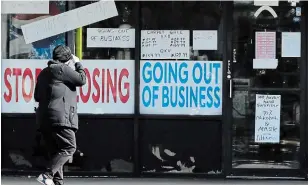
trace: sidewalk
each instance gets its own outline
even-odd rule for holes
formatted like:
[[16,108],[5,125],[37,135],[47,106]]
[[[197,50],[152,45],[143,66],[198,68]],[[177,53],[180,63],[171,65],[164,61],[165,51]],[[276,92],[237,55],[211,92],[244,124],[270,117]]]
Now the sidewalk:
[[[287,180],[283,181],[269,180],[271,181],[259,180],[201,180],[171,179],[128,179],[106,178],[67,178],[65,182],[68,185],[83,185],[87,184],[92,185],[145,185],[143,184],[152,185],[278,185],[276,184],[283,185],[307,185],[308,183],[307,181],[293,181]],[[34,178],[14,177],[1,177],[1,185],[40,185]]]

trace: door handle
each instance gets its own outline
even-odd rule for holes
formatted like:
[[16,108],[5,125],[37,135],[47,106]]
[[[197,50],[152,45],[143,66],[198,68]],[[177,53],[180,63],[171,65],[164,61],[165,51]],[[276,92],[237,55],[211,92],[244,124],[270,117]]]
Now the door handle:
[[233,96],[233,81],[231,78],[229,81],[229,98],[232,98]]

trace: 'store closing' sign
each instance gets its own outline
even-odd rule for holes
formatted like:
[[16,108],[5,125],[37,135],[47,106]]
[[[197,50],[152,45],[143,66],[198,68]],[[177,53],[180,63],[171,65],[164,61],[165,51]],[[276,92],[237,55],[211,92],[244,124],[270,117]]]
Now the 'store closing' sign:
[[[130,114],[134,112],[134,60],[86,60],[82,62],[85,68],[87,79],[87,84],[81,88],[77,88],[78,113],[97,114],[106,114],[111,113]],[[2,96],[2,113],[34,113],[34,107],[38,105],[35,103],[33,95],[37,77],[43,68],[47,66],[46,60],[22,60],[2,59]]]
[[218,61],[141,61],[140,70],[140,113],[145,114],[160,114],[183,115],[222,115],[222,62]]
[[279,95],[268,95],[256,94],[256,100],[255,121],[255,142],[260,143],[279,143],[280,139],[280,118],[281,100],[281,96]]

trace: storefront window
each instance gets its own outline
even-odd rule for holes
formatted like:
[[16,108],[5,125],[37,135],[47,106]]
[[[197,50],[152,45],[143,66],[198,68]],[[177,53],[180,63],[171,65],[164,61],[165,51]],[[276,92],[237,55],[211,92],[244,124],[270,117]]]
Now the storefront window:
[[[222,47],[223,43],[222,32],[222,2],[206,1],[171,1],[159,2],[141,1],[141,21],[140,86],[140,112],[144,116],[140,121],[142,137],[142,156],[141,160],[144,172],[168,173],[208,173],[217,174],[221,173],[221,155],[211,155],[211,153],[221,152],[221,122],[194,120],[193,116],[205,117],[209,115],[221,115],[222,95]],[[182,119],[177,117],[169,120],[159,119],[153,119],[148,115],[169,115],[190,116]]]
[[67,1],[49,1],[49,14],[2,14],[2,28],[1,32],[2,40],[2,58],[5,59],[48,59],[52,58],[52,51],[54,47],[61,44],[65,44],[66,40],[65,37],[65,33],[57,35],[41,40],[28,44],[26,44],[21,27],[22,26],[42,19],[62,13],[66,11],[66,5]]
[[[115,17],[105,20],[83,27],[82,45],[83,55],[83,59],[94,59],[117,60],[133,60],[135,55],[134,51],[135,45],[135,29],[137,22],[135,14],[137,9],[137,3],[133,1],[132,2],[126,1],[115,1],[116,5],[119,15]],[[92,3],[89,1],[76,1],[76,8]]]
[[221,2],[182,2],[169,1],[165,2],[141,2],[142,6],[141,8],[142,18],[141,42],[140,87],[140,113],[145,114],[184,115],[221,115],[222,111],[222,48],[223,44],[222,39],[222,15],[221,17],[222,6]]

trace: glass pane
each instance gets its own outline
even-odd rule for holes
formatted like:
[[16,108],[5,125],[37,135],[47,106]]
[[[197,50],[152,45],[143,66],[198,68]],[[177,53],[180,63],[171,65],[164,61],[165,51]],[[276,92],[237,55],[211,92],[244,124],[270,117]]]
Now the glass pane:
[[[300,69],[300,57],[282,57],[282,52],[281,44],[282,32],[300,32],[301,21],[300,4],[294,7],[289,3],[280,1],[278,6],[272,7],[279,17],[275,18],[267,11],[263,11],[257,18],[253,15],[261,6],[254,6],[253,2],[245,3],[234,2],[233,25],[234,23],[233,42],[233,66],[234,86],[233,109],[232,146],[233,150],[232,161],[233,168],[258,168],[295,169],[299,168],[300,126]],[[280,136],[280,142],[276,144],[255,143],[255,118],[256,94],[281,95]],[[253,69],[253,61],[256,57],[255,47],[256,43],[256,32],[276,32],[276,59],[278,59],[278,65],[276,69]]]

